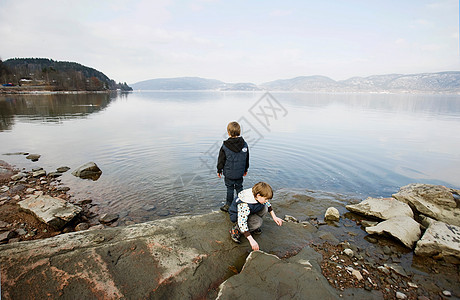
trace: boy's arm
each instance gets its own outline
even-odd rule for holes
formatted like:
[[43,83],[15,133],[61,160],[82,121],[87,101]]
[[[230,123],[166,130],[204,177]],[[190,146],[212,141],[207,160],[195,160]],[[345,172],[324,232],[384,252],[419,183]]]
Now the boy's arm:
[[218,157],[217,170],[217,171],[219,178],[221,174],[222,174],[226,159],[226,155],[224,149],[223,151],[223,147],[221,147],[219,153]]
[[245,173],[247,173],[249,166],[249,147],[247,147],[248,151],[247,149],[246,165],[245,168]]
[[239,226],[241,232],[248,240],[253,250],[259,250],[259,246],[258,244],[255,240],[250,233],[249,228],[247,223],[250,212],[250,210],[248,204],[244,203],[240,203],[237,207],[238,207],[238,228]]
[[275,222],[277,225],[282,226],[283,221],[284,222],[281,218],[277,217],[270,203],[270,201],[269,203],[267,200],[266,205],[268,208],[268,210],[272,218]]

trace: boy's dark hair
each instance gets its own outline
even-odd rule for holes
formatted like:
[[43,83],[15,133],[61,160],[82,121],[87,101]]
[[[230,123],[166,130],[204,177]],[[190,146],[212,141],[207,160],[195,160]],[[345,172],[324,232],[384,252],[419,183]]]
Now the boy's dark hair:
[[265,197],[268,201],[268,199],[272,199],[273,195],[273,191],[271,187],[268,183],[262,182],[258,182],[253,186],[252,191],[254,198],[258,194],[263,197]]
[[236,137],[240,136],[241,131],[240,126],[237,122],[230,122],[227,127],[227,131],[230,136],[232,137]]

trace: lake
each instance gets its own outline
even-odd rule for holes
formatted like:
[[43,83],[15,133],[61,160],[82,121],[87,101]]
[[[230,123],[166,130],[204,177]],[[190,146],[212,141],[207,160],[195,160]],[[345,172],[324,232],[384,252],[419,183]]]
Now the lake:
[[[460,95],[324,94],[276,92],[145,91],[114,95],[100,94],[0,95],[0,158],[20,168],[42,167],[49,172],[64,165],[74,169],[90,161],[95,162],[104,173],[97,181],[79,179],[67,172],[61,178],[63,184],[70,187],[73,199],[92,199],[101,212],[119,212],[122,221],[141,222],[173,215],[188,215],[218,210],[225,198],[225,187],[222,179],[217,178],[215,166],[219,149],[226,136],[226,127],[229,121],[238,121],[242,125],[243,135],[250,147],[250,168],[243,187],[248,188],[259,181],[266,181],[275,189],[275,196],[286,191],[322,191],[333,193],[342,199],[391,196],[402,186],[415,182],[438,184],[460,189]],[[13,152],[25,152],[42,154],[38,162],[31,162],[22,155],[5,155]]]

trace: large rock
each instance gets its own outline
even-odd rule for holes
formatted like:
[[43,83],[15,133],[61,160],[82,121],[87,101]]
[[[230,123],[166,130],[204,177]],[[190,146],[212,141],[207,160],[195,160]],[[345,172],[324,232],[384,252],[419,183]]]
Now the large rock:
[[[74,232],[47,239],[13,244],[0,245],[0,263],[2,283],[2,299],[195,299],[214,298],[206,296],[213,287],[217,287],[232,274],[229,270],[236,270],[244,261],[251,248],[247,240],[243,238],[241,244],[236,244],[230,239],[229,230],[232,225],[227,215],[220,212],[215,212],[206,215],[177,217],[124,227]],[[294,250],[304,248],[312,237],[307,230],[298,224],[288,223],[280,227],[274,222],[267,220],[263,225],[263,234],[255,237],[261,249],[281,257],[292,255]]]
[[[297,262],[286,262],[273,255],[260,251],[254,251],[249,255],[241,272],[237,275],[231,277],[222,284],[217,299],[221,300],[234,299],[310,299],[339,299],[337,294],[322,275],[319,267],[315,261],[301,260]],[[302,251],[309,251],[305,247]]]
[[30,212],[36,216],[39,220],[57,229],[61,229],[77,215],[82,209],[62,199],[53,197],[48,195],[42,195],[38,196],[31,196],[24,200],[19,202],[18,205],[24,210]]
[[89,179],[96,180],[101,176],[102,172],[98,166],[93,162],[89,162],[81,166],[72,172],[72,175],[85,179]]
[[409,185],[402,187],[399,192],[393,195],[393,197],[400,201],[407,203],[420,213],[428,216],[440,221],[457,226],[460,226],[460,208],[458,208],[452,192],[453,190],[440,185],[418,184],[409,184]]
[[413,219],[407,216],[398,216],[382,222],[374,226],[366,228],[366,232],[370,234],[387,234],[395,238],[401,242],[407,247],[412,249],[415,244],[419,239],[421,235],[420,224]]
[[458,264],[460,263],[460,227],[437,221],[433,221],[429,226],[422,237],[417,243],[415,250],[415,254],[429,256],[441,256]]
[[346,208],[351,211],[356,213],[381,219],[386,220],[399,216],[407,216],[413,219],[413,213],[410,207],[405,203],[403,203],[392,198],[372,198],[370,197],[358,204],[352,205],[347,205]]

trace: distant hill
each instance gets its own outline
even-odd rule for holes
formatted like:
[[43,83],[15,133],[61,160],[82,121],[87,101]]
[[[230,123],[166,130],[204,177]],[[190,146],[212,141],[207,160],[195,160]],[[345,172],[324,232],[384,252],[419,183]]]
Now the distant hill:
[[207,79],[196,77],[180,77],[178,78],[161,78],[148,80],[135,83],[131,85],[133,89],[138,90],[216,90],[225,87],[225,83],[219,80]]
[[266,90],[293,91],[331,92],[424,92],[447,93],[460,93],[460,72],[454,71],[452,72],[426,73],[405,75],[400,74],[375,75],[367,77],[355,77],[341,81],[335,81],[327,77],[321,76],[298,77],[290,79],[272,81],[259,85]]
[[258,85],[251,83],[227,83],[217,80],[194,77],[166,78],[153,79],[135,83],[131,85],[135,90],[210,90],[233,91],[256,91],[260,90],[279,91],[297,91],[320,92],[372,92],[417,93],[460,93],[460,72],[453,71],[451,72],[427,73],[403,75],[405,74],[397,74],[375,75],[367,77],[355,77],[340,81],[336,81],[328,77],[322,76],[302,76],[289,79],[282,79],[269,82]]
[[76,62],[56,61],[51,59],[41,58],[15,58],[4,61],[0,61],[0,80],[4,83],[11,83],[16,86],[20,85],[39,86],[46,86],[54,90],[100,91],[107,90],[116,90],[118,89],[126,91],[133,90],[125,83],[117,83],[98,70],[84,66]]

